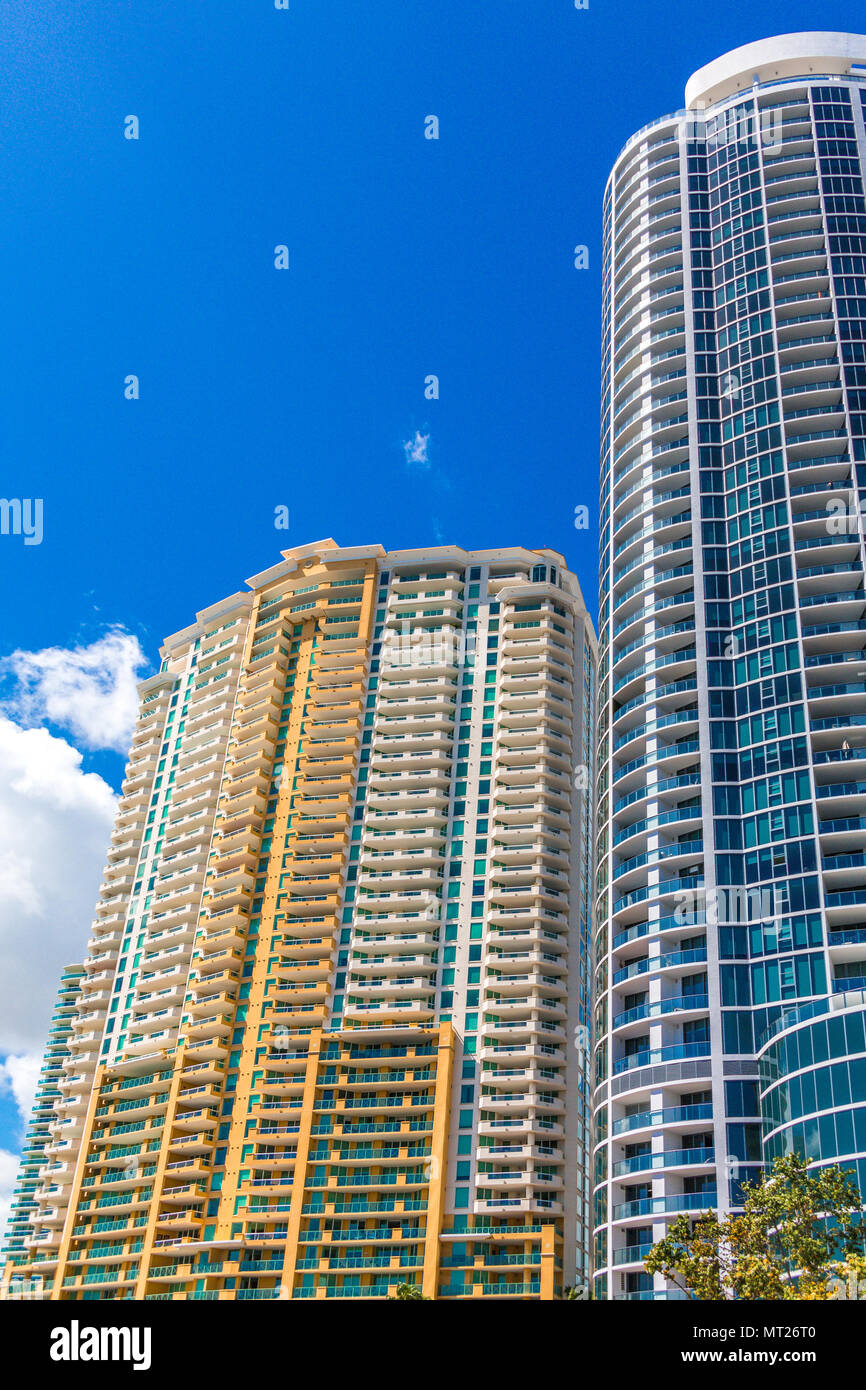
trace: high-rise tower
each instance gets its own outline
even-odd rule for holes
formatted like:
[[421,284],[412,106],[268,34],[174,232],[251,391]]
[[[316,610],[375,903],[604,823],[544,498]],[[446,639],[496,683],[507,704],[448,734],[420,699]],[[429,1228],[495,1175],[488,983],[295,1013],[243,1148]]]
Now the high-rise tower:
[[588,1233],[588,950],[593,856],[587,774],[593,772],[595,640],[576,581],[555,552],[515,548],[469,553],[455,547],[395,552],[323,542],[296,549],[165,643],[161,671],[142,684],[140,710],[51,1128],[68,1180],[36,1189],[28,1248],[6,1266],[7,1286],[44,1276],[55,1298],[309,1299],[386,1296],[403,1282],[436,1297],[552,1298],[584,1272]]
[[866,985],[866,605],[862,503],[866,496],[866,136],[866,36],[814,33],[783,36],[739,48],[698,71],[687,84],[685,109],[652,122],[634,135],[617,157],[604,198],[596,1028],[595,1271],[598,1297],[668,1298],[663,1279],[646,1276],[641,1259],[677,1213],[736,1207],[740,1183],[762,1159],[795,1147],[816,1161],[848,1161],[866,1193],[866,1093],[863,989]]
[[81,983],[85,973],[83,965],[68,966],[63,972],[44,1053],[30,1121],[25,1138],[3,1249],[3,1262],[36,1263],[37,1267],[29,1278],[26,1291],[35,1298],[51,1286],[60,1234],[50,1216],[56,1202],[70,1186],[74,1164],[71,1159],[72,1146],[69,1140],[52,1131],[57,1119],[57,1104],[65,1099],[69,1079],[64,1066],[71,1056],[70,1041],[81,998]]

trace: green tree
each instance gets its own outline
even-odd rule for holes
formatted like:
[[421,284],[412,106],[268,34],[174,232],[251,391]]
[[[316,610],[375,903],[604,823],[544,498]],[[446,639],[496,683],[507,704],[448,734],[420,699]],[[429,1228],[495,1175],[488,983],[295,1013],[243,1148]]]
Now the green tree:
[[404,1282],[398,1285],[393,1295],[387,1296],[391,1300],[422,1301],[430,1301],[427,1296],[423,1294],[420,1288],[416,1285]]
[[727,1299],[823,1301],[833,1297],[833,1281],[845,1280],[864,1252],[864,1229],[861,1219],[861,1194],[851,1175],[835,1165],[810,1171],[805,1157],[794,1152],[775,1159],[771,1170],[755,1182],[743,1183],[743,1212],[720,1220],[712,1209],[694,1221],[682,1213],[672,1224],[666,1237],[654,1246],[644,1263],[648,1274],[662,1274],[690,1298],[703,1301]]

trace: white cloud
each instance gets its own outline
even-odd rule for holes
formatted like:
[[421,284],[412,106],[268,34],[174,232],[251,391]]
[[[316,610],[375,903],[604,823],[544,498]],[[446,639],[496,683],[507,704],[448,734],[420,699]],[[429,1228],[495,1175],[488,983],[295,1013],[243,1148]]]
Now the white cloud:
[[431,462],[429,455],[430,432],[425,434],[416,429],[414,437],[403,444],[404,453],[407,464],[419,466],[423,468],[429,468]]
[[[10,697],[0,705],[0,1091],[12,1092],[21,1120],[19,1133],[3,1137],[14,1144],[23,1133],[32,1107],[46,1035],[63,966],[83,959],[118,798],[99,774],[83,772],[81,751],[40,725],[47,722],[66,729],[86,748],[126,752],[137,711],[136,678],[146,659],[135,636],[114,629],[92,644],[69,650],[50,647],[37,652],[17,651],[0,663],[0,672],[17,683]],[[6,1225],[19,1160],[7,1147],[0,1149],[0,1231]]]
[[9,1089],[12,1093],[21,1118],[23,1129],[29,1120],[37,1087],[42,1061],[41,1051],[8,1056],[0,1062],[0,1089]]
[[18,650],[2,661],[2,668],[17,680],[18,688],[5,703],[5,709],[23,724],[31,726],[48,722],[68,730],[86,749],[111,749],[126,755],[138,707],[136,683],[147,660],[136,637],[120,629],[114,629],[91,644],[70,649],[52,647],[33,652]]
[[[25,729],[0,714],[0,1054],[38,1053],[43,1045],[63,965],[83,959],[116,806],[115,794],[99,774],[82,772],[82,753],[45,729]],[[18,1065],[14,1086],[25,1087],[26,1064]]]

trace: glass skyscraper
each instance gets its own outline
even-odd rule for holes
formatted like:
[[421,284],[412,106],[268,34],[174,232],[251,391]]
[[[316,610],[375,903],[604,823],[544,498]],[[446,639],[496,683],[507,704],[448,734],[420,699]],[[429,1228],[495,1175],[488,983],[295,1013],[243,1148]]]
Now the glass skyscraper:
[[740,1184],[763,1159],[796,1147],[817,1161],[849,1160],[866,1192],[866,1087],[863,1022],[866,981],[866,600],[862,503],[866,495],[866,205],[864,196],[866,37],[817,33],[784,36],[741,47],[696,72],[686,88],[686,108],[638,130],[617,157],[604,198],[597,899],[594,1206],[596,1295],[603,1298],[666,1298],[673,1292],[643,1272],[643,1257],[677,1213],[737,1207]]
[[145,682],[86,960],[65,973],[14,1201],[3,1293],[70,1299],[234,1300],[388,1298],[404,1283],[439,1299],[555,1299],[593,1273],[597,1299],[675,1298],[643,1260],[677,1215],[737,1209],[745,1181],[787,1150],[854,1169],[866,1195],[866,540],[866,36],[814,33],[771,38],[720,57],[689,79],[684,108],[637,131],[617,157],[604,198],[599,644],[565,559],[549,549],[341,547],[328,540],[294,548],[164,642],[161,669]]

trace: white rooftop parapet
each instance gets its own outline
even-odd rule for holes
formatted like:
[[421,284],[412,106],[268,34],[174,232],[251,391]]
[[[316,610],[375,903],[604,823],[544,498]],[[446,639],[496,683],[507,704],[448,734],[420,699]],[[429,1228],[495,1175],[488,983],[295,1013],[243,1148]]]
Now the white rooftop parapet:
[[799,77],[845,75],[858,70],[866,77],[866,36],[848,33],[815,31],[776,36],[738,47],[698,69],[690,78],[684,91],[687,108],[704,107],[751,89],[755,85]]

